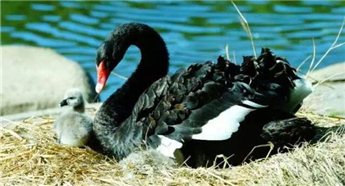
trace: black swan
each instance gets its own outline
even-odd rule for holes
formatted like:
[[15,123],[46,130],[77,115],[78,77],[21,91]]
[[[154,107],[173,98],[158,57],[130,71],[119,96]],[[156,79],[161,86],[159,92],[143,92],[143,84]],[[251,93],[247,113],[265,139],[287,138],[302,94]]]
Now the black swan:
[[142,58],[137,68],[124,85],[111,95],[103,104],[96,114],[94,121],[94,136],[102,153],[120,160],[124,158],[138,148],[152,148],[156,149],[166,156],[182,161],[189,159],[185,162],[192,166],[198,166],[213,162],[217,155],[222,154],[227,157],[232,156],[228,161],[235,165],[240,163],[245,159],[257,157],[267,154],[268,149],[251,151],[254,146],[272,141],[276,148],[301,140],[309,140],[314,134],[314,129],[309,120],[295,117],[294,114],[298,109],[303,99],[310,93],[312,88],[310,83],[297,75],[286,59],[276,56],[268,49],[262,49],[261,55],[257,58],[250,56],[244,57],[243,65],[236,65],[222,57],[218,58],[217,63],[207,62],[203,64],[194,64],[185,69],[181,69],[170,77],[167,75],[169,64],[169,55],[164,41],[156,31],[147,25],[138,23],[127,23],[116,28],[100,46],[97,52],[96,64],[98,73],[96,91],[100,92],[104,86],[111,71],[119,64],[130,45],[135,45],[140,49]]
[[60,104],[60,107],[67,106],[73,107],[62,113],[59,117],[54,123],[54,129],[58,137],[58,141],[59,143],[71,146],[79,146],[77,147],[83,146],[87,144],[90,136],[91,136],[93,127],[93,122],[91,118],[85,114],[85,101],[82,94],[80,90],[75,88],[71,89],[67,90],[63,99]]

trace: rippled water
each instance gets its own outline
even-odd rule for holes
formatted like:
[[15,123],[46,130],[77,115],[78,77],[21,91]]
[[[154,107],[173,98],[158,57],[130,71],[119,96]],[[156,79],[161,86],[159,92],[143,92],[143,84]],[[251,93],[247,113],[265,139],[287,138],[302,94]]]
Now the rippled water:
[[[96,49],[109,32],[120,24],[135,21],[149,24],[161,33],[166,42],[170,52],[171,62],[170,72],[175,72],[178,68],[187,66],[192,63],[216,59],[218,55],[225,55],[225,45],[228,44],[231,56],[235,53],[235,59],[241,62],[241,56],[253,54],[250,42],[238,19],[238,14],[229,1],[213,2],[169,1],[148,2],[138,1],[125,2],[117,1],[95,2],[65,1],[43,2],[1,2],[1,44],[32,45],[52,48],[63,55],[79,63],[96,79],[95,66],[94,62]],[[258,53],[261,47],[269,47],[277,54],[286,57],[295,67],[309,55],[312,54],[312,38],[314,38],[317,48],[317,60],[328,49],[335,39],[345,15],[345,1],[296,1],[292,2],[264,1],[252,1],[248,2],[235,2],[249,22]],[[135,68],[140,56],[137,48],[131,47],[123,61],[117,68],[115,72],[128,77]],[[325,59],[320,67],[340,62],[345,60],[345,51],[343,47],[332,51]],[[125,81],[116,77],[112,77],[108,80],[107,89],[100,95],[103,100]],[[345,42],[345,36],[343,32],[339,42]],[[307,64],[301,69],[306,70]]]

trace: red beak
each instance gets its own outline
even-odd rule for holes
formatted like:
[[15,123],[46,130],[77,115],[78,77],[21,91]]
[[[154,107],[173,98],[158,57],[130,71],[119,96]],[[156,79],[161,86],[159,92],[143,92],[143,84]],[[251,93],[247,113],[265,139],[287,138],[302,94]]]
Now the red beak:
[[101,61],[97,68],[97,84],[95,89],[97,93],[100,93],[104,87],[107,80],[109,76],[110,72],[108,69],[106,69],[104,61]]

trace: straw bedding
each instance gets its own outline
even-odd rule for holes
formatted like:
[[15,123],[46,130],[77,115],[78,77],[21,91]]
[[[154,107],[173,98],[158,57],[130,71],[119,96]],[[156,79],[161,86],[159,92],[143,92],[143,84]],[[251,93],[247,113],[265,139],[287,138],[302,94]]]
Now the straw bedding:
[[[1,166],[1,185],[221,185],[341,185],[345,185],[345,140],[344,127],[340,127],[335,131],[330,132],[320,142],[313,144],[306,143],[288,153],[277,154],[270,158],[256,161],[240,166],[224,169],[220,167],[202,168],[194,169],[184,166],[177,165],[171,160],[161,156],[158,152],[152,150],[135,153],[119,163],[88,148],[81,148],[62,146],[56,143],[56,137],[52,128],[54,117],[49,116],[45,117],[33,117],[20,122],[12,122],[8,125],[2,126],[0,130],[1,148],[0,162]],[[298,116],[307,117],[320,126],[330,127],[345,125],[345,120],[320,116],[301,111]]]

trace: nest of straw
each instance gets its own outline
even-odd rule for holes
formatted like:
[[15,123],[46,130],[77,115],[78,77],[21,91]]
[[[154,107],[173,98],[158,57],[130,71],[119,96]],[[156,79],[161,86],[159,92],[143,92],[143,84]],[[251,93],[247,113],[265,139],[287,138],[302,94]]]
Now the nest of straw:
[[[345,185],[345,134],[340,131],[332,132],[321,142],[311,145],[307,143],[288,153],[276,155],[270,158],[256,161],[240,166],[225,169],[212,167],[194,169],[183,166],[177,166],[167,163],[157,163],[157,158],[148,151],[142,155],[143,159],[141,162],[128,160],[119,163],[96,152],[87,147],[82,148],[62,146],[56,143],[56,137],[52,128],[54,117],[36,117],[1,127],[0,133],[1,145],[1,154],[0,158],[1,168],[1,185],[221,185],[339,185]],[[298,114],[307,117],[319,125],[327,127],[345,125],[345,120],[324,117],[303,112]]]

